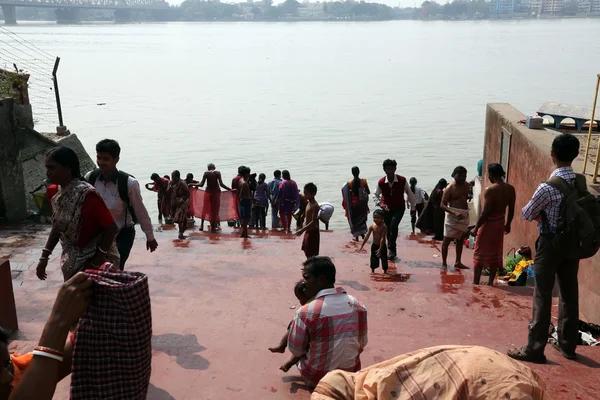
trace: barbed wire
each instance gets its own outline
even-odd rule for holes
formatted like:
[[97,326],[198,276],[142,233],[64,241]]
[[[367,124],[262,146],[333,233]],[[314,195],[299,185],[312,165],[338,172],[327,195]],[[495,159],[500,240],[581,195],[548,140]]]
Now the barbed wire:
[[52,77],[52,73],[56,57],[34,45],[21,36],[0,25],[0,68],[10,71],[29,74],[28,87],[29,98],[33,113],[34,121],[38,130],[44,130],[56,126],[58,122],[58,117]]

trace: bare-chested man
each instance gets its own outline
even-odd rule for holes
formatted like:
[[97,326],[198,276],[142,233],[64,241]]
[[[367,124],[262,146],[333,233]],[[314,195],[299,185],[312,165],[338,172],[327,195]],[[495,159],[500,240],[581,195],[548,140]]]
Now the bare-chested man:
[[312,182],[305,185],[304,190],[304,195],[307,202],[306,208],[304,213],[306,222],[304,227],[296,232],[297,237],[305,233],[302,245],[302,249],[308,259],[314,256],[318,256],[320,246],[319,213],[320,208],[315,199],[317,191],[317,186]]
[[[483,210],[474,229],[470,232],[476,239],[474,257],[474,284],[479,284],[483,267],[490,269],[488,285],[493,286],[498,268],[503,267],[503,243],[504,235],[510,233],[512,220],[514,215],[515,200],[516,196],[514,186],[504,182],[505,172],[500,164],[495,163],[488,166],[488,176],[492,185],[485,189]],[[505,215],[508,208],[508,216]]]
[[[218,171],[213,163],[208,163],[207,170],[204,174],[199,186],[203,188],[206,183],[206,194],[208,198],[210,216],[211,232],[215,232],[219,229],[220,223],[219,214],[220,206],[221,188],[228,191],[230,188],[224,185],[220,171]],[[203,227],[203,220],[202,222],[201,231]]]
[[469,269],[461,261],[463,246],[463,241],[467,233],[469,221],[468,202],[470,187],[469,183],[466,182],[467,172],[466,168],[462,166],[457,166],[452,173],[454,180],[444,191],[441,203],[441,209],[446,211],[444,227],[444,239],[442,247],[442,268],[447,270],[447,260],[449,244],[456,239],[456,260],[454,265],[456,269]]
[[245,166],[241,171],[241,178],[238,183],[239,193],[239,213],[242,229],[241,238],[249,238],[248,233],[248,225],[251,217],[252,207],[252,198],[249,183],[251,169]]

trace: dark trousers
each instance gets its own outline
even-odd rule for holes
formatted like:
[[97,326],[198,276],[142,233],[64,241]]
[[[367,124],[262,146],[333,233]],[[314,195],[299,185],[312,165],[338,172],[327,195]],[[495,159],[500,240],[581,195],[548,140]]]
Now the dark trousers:
[[373,243],[371,247],[370,267],[373,272],[379,267],[380,259],[381,261],[381,265],[385,273],[388,269],[387,246],[385,244],[381,250],[381,257],[377,257],[376,253],[379,249],[380,245]]
[[115,239],[117,247],[120,257],[120,270],[124,270],[125,263],[129,257],[134,242],[135,236],[135,227],[125,227],[120,230]]
[[398,228],[401,221],[405,212],[405,208],[404,207],[400,208],[394,208],[384,212],[384,221],[388,229],[387,236],[387,241],[390,251],[395,252],[396,250],[396,243],[398,235]]
[[552,295],[556,277],[560,290],[558,324],[557,328],[558,334],[558,341],[561,349],[568,353],[575,352],[579,336],[578,326],[579,322],[578,297],[578,275],[579,261],[565,258],[565,256],[554,249],[551,242],[553,236],[540,236],[536,243],[536,254],[534,267],[535,273],[535,286],[533,304],[533,322],[529,334],[528,348],[535,353],[543,353],[548,339],[549,325],[551,321]]
[[418,217],[420,217],[420,216],[424,209],[424,203],[420,203],[415,206],[415,210],[411,210],[410,214],[411,216],[411,224],[414,225],[416,224]]

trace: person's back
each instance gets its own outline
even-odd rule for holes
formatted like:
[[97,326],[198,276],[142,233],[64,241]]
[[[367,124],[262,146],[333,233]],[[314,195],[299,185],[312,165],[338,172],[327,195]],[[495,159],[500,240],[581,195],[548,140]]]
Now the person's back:
[[257,184],[254,197],[258,200],[260,205],[264,206],[268,205],[267,192],[267,187],[268,187],[267,183],[263,181],[263,182]]
[[513,186],[509,184],[504,182],[495,183],[488,187],[488,195],[493,199],[490,206],[490,214],[505,214],[511,202],[515,197],[515,190]]
[[[340,287],[320,291],[316,299],[302,306],[297,312],[294,322],[303,324],[307,329],[310,337],[309,350],[305,357],[300,362],[303,376],[316,384],[327,372],[337,369],[353,372],[359,371],[361,367],[360,356],[367,342],[367,310],[357,299],[347,293]],[[287,344],[293,349],[295,343],[291,342]],[[357,334],[347,335],[349,331]],[[290,337],[295,333],[291,332]]]
[[205,172],[206,184],[206,190],[210,192],[220,191],[219,179],[221,175],[219,171],[214,170],[210,171],[210,170]]

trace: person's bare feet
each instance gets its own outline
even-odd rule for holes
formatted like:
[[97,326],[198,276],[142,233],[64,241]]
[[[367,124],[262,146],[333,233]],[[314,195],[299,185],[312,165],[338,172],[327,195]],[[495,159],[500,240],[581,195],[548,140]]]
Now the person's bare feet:
[[251,239],[251,237],[247,234],[243,235],[245,234],[243,234],[239,237],[247,239]]
[[470,268],[461,263],[456,263],[454,266],[455,269],[470,269]]
[[184,234],[182,233],[180,233],[178,237],[179,239],[184,240],[185,238]]
[[446,264],[443,264],[441,268],[443,271],[447,271],[448,267]]
[[274,347],[269,347],[268,350],[273,353],[285,353],[286,346],[278,345],[280,346]]
[[283,364],[280,368],[283,372],[288,372],[294,364],[286,363],[287,364]]

